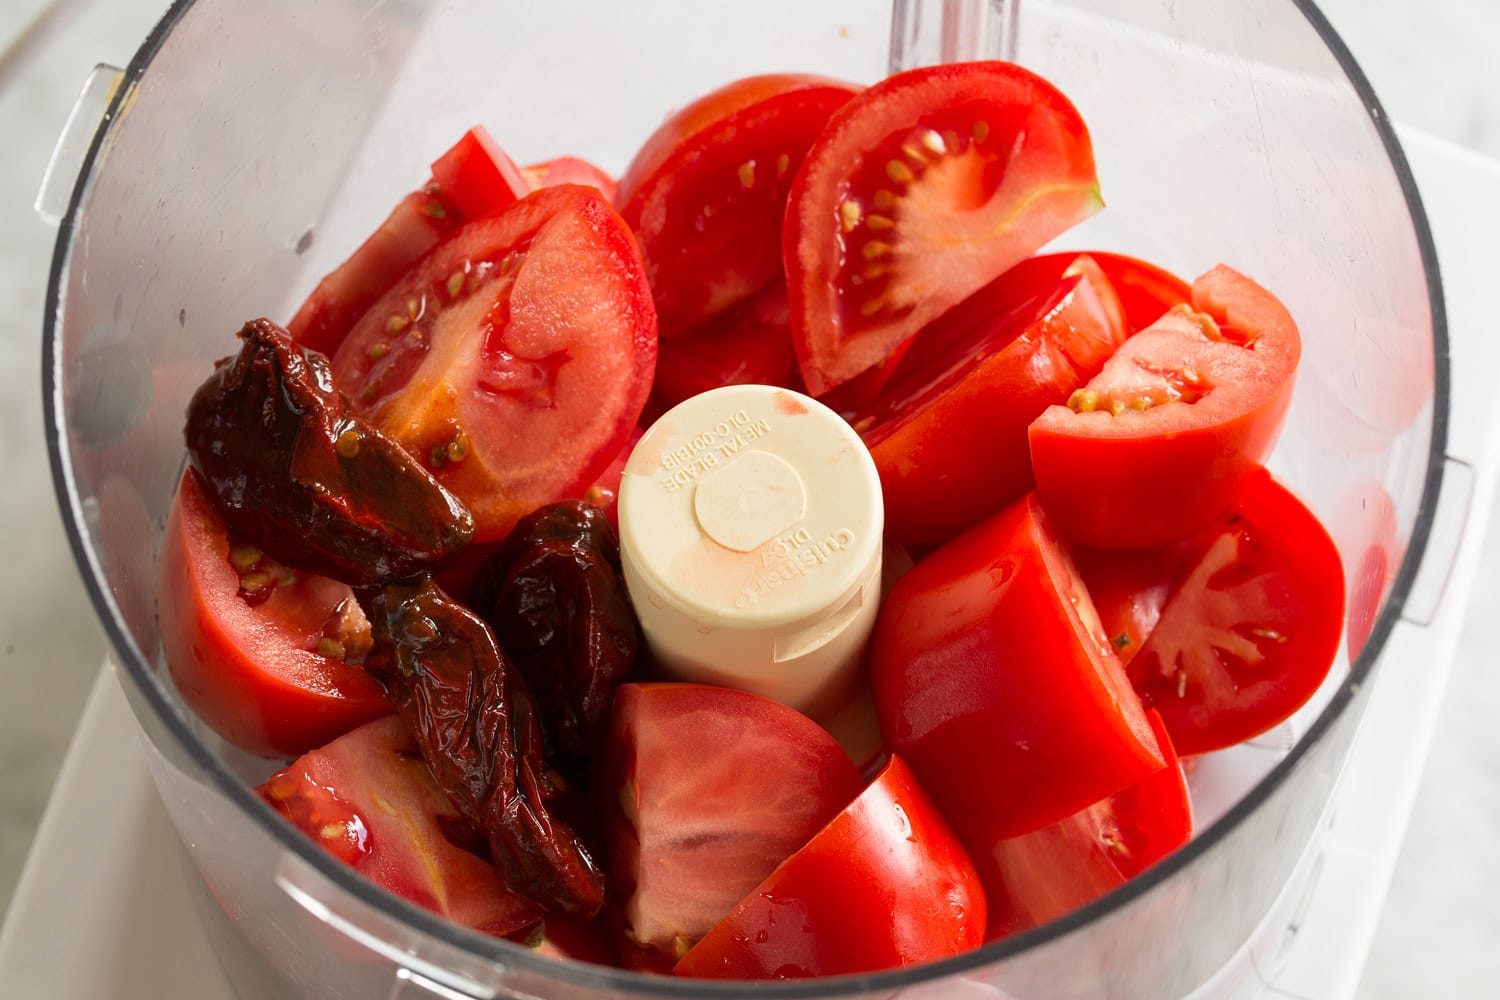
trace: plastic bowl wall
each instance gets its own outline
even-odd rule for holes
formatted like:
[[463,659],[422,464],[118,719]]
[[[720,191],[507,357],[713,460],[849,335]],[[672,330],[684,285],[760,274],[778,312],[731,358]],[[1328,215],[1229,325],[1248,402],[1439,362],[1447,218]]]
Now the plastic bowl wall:
[[[1183,4],[1089,0],[814,4],[583,3],[203,0],[177,3],[135,59],[92,148],[59,237],[47,317],[45,374],[55,475],[78,558],[117,657],[162,796],[206,887],[204,914],[241,996],[813,996],[1136,997],[1185,995],[1235,963],[1308,855],[1361,713],[1372,668],[1409,587],[1436,501],[1446,410],[1446,344],[1431,243],[1401,153],[1362,77],[1319,14],[1290,0]],[[247,790],[269,768],[226,747],[186,712],[160,665],[154,606],[156,544],[183,458],[180,428],[185,401],[247,317],[281,317],[425,175],[426,164],[470,124],[483,121],[520,163],[579,153],[617,172],[669,108],[743,74],[793,69],[870,82],[895,67],[1008,54],[1057,83],[1090,123],[1108,210],[1064,239],[1064,245],[1124,250],[1192,276],[1223,260],[1277,291],[1300,322],[1306,347],[1293,408],[1272,465],[1334,531],[1351,581],[1352,661],[1342,656],[1314,703],[1266,740],[1203,762],[1193,783],[1203,829],[1191,845],[1128,886],[1065,919],[960,958],[926,968],[807,984],[703,986],[560,962],[454,928],[370,886],[283,824]]]

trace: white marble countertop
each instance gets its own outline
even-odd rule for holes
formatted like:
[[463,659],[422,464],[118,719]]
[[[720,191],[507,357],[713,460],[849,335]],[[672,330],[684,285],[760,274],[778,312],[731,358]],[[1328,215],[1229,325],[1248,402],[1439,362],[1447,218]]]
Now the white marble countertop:
[[[10,347],[8,363],[0,366],[0,457],[19,474],[0,495],[0,555],[8,569],[0,586],[0,787],[0,913],[4,910],[105,645],[65,542],[48,472],[40,400],[40,321],[53,233],[30,209],[51,146],[88,70],[97,61],[123,65],[166,4],[162,0],[3,0],[0,4],[0,276],[0,342]],[[1500,810],[1500,677],[1493,665],[1500,655],[1500,573],[1481,574],[1405,844],[1359,993],[1366,1000],[1427,996],[1480,996],[1493,991],[1490,956],[1500,925],[1500,840],[1494,833]],[[1321,5],[1363,65],[1392,117],[1500,159],[1500,85],[1491,66],[1500,38],[1500,7],[1489,0],[1434,0],[1419,12],[1406,0],[1327,0]],[[1490,523],[1483,565],[1500,565],[1499,513]]]

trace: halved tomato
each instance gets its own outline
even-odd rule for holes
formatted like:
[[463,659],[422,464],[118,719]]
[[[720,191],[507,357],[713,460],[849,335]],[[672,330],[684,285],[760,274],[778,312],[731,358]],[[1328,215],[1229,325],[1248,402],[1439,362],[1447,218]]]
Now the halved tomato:
[[719,387],[743,384],[760,384],[796,388],[801,385],[791,340],[784,282],[777,282],[756,296],[677,339],[662,342],[659,347],[657,369],[648,411],[653,419],[689,397]]
[[871,680],[886,746],[906,760],[967,845],[985,845],[1051,824],[1147,776],[1165,764],[1139,700],[1134,694],[1067,552],[1031,494],[932,552],[898,581],[882,605],[871,643]]
[[380,686],[357,664],[369,647],[369,627],[349,586],[327,578],[297,573],[276,564],[253,547],[232,541],[193,469],[182,476],[162,537],[158,586],[158,609],[163,654],[177,688],[195,714],[228,741],[253,754],[286,758],[321,745],[393,709]]
[[1281,302],[1251,280],[1221,265],[1194,281],[1192,307],[1179,306],[1124,344],[1099,374],[1067,402],[1047,409],[1030,427],[1032,465],[1042,503],[1063,534],[1078,543],[1104,548],[1143,548],[1173,543],[1209,529],[1223,518],[1235,502],[1247,478],[1271,450],[1286,413],[1301,347],[1297,328]]
[[1059,233],[1102,207],[1087,128],[1072,105],[1049,83],[1014,64],[973,62],[922,68],[898,74],[868,88],[832,115],[797,176],[787,203],[783,250],[795,345],[806,385],[816,396],[878,364],[910,336]]
[[990,907],[985,941],[992,941],[1056,919],[1110,892],[1189,841],[1193,827],[1191,802],[1182,767],[1158,714],[1146,713],[1168,765],[1115,794],[1049,826],[1021,836],[998,841],[986,850],[976,845],[970,853],[983,884]]
[[1187,756],[1238,744],[1278,725],[1306,702],[1328,674],[1339,646],[1345,607],[1345,583],[1339,551],[1315,516],[1262,468],[1253,471],[1235,507],[1217,529],[1194,541],[1197,557],[1161,612],[1160,620],[1129,667],[1130,679],[1146,704],[1159,711],[1178,751]]
[[492,935],[510,935],[543,919],[541,911],[526,896],[510,891],[488,857],[485,839],[464,820],[432,777],[406,727],[394,715],[367,724],[304,756],[270,777],[257,791],[279,812],[323,848],[383,888],[459,924]]
[[903,967],[956,955],[979,946],[986,926],[986,898],[969,857],[905,764],[894,756],[876,779],[848,807],[749,893],[676,964],[675,974],[703,978],[782,979],[848,974]]
[[573,184],[538,190],[501,214],[470,223],[433,251],[366,314],[333,359],[334,376],[356,407],[382,431],[424,462],[440,482],[463,500],[474,516],[477,543],[502,539],[519,518],[548,502],[582,493],[615,457],[637,423],[649,390],[656,352],[655,319],[639,253],[629,231],[596,190]]
[[617,183],[613,177],[589,161],[577,157],[566,156],[522,167],[521,172],[531,190],[563,184],[578,184],[596,187],[606,200],[615,203]]
[[752,296],[781,277],[781,224],[788,191],[804,156],[833,111],[859,90],[858,86],[814,76],[781,74],[742,79],[708,94],[670,117],[647,141],[620,179],[616,204],[640,240],[664,338],[676,337]]
[[924,328],[909,344],[872,405],[850,415],[878,467],[884,497],[887,535],[909,544],[942,542],[1027,493],[1033,485],[1026,427],[1048,406],[1063,401],[1096,372],[1127,336],[1119,301],[1101,270],[1086,256],[1064,255],[1065,263],[1053,257],[1033,258],[1015,267]]
[[597,755],[592,787],[604,819],[614,887],[622,904],[626,934],[635,942],[676,960],[748,893],[854,798],[861,784],[856,769],[834,739],[808,718],[781,704],[733,689],[687,684],[626,684],[617,689],[611,730]]
[[292,338],[307,347],[331,356],[363,315],[422,256],[472,217],[499,211],[513,203],[527,190],[510,160],[481,127],[474,128],[433,164],[435,180],[403,199],[384,222],[341,266],[325,276],[286,327]]

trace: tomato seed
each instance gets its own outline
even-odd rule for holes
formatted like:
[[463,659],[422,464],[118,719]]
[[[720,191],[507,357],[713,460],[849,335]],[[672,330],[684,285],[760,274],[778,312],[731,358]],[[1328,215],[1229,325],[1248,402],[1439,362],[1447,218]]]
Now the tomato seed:
[[902,184],[909,184],[915,179],[915,175],[909,166],[903,161],[892,159],[886,165],[887,176],[894,182]]
[[866,260],[871,260],[884,255],[890,252],[892,248],[890,244],[879,240],[871,240],[862,247],[861,253]]
[[461,271],[455,271],[448,279],[446,283],[446,288],[450,298],[455,298],[463,288],[465,278],[465,274]]
[[858,202],[847,200],[840,203],[839,208],[843,232],[850,232],[858,226],[861,218],[862,210]]
[[752,160],[741,164],[738,168],[738,176],[741,184],[744,188],[748,189],[753,187],[755,180],[755,162]]
[[776,160],[776,171],[778,177],[784,176],[789,168],[790,161],[788,153],[779,154]]
[[241,574],[248,572],[262,559],[262,552],[257,548],[250,545],[237,545],[230,549],[229,560],[232,566]]
[[986,121],[976,121],[972,127],[972,134],[973,138],[976,143],[982,143],[986,140],[990,133],[990,128]]
[[321,655],[329,658],[342,660],[345,655],[345,645],[336,639],[326,636],[319,639],[317,646],[317,652]]
[[335,442],[335,449],[338,455],[345,459],[353,459],[358,455],[360,447],[359,433],[352,428],[341,433]]
[[396,314],[390,317],[386,325],[386,331],[389,335],[398,333],[408,325],[409,320],[405,317]]
[[891,228],[895,225],[892,220],[885,216],[877,214],[871,214],[864,219],[871,230],[886,230]]
[[925,147],[937,155],[944,155],[948,150],[943,136],[931,129],[925,129],[921,135],[920,140]]

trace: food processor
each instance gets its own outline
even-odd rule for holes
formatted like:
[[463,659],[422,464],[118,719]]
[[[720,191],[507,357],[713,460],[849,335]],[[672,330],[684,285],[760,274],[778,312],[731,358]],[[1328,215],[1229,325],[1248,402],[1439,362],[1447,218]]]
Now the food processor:
[[[1312,879],[1336,784],[1397,620],[1430,617],[1443,581],[1413,589],[1444,481],[1449,392],[1444,307],[1431,238],[1401,147],[1357,66],[1311,3],[1263,0],[1193,4],[1112,0],[898,0],[894,3],[614,4],[488,2],[183,0],[173,5],[114,88],[60,227],[49,295],[44,366],[54,474],[77,558],[107,632],[161,798],[203,882],[199,908],[220,961],[242,997],[812,997],[1050,997],[1237,996],[1246,964],[1278,947],[1259,936]],[[1327,525],[1343,557],[1350,595],[1346,643],[1319,694],[1291,720],[1249,744],[1199,760],[1191,778],[1198,832],[1191,844],[1113,893],[1056,921],[951,960],[911,969],[798,983],[703,984],[561,961],[451,925],[369,884],[275,816],[250,790],[273,766],[227,746],[185,709],[160,660],[154,603],[156,545],[183,459],[180,429],[185,402],[247,317],[284,317],[424,175],[427,162],[470,125],[482,122],[520,163],[575,153],[617,173],[665,112],[729,80],[759,72],[803,71],[868,83],[900,68],[977,58],[1012,58],[1056,84],[1078,107],[1092,134],[1107,209],[1055,244],[1127,252],[1191,277],[1222,261],[1273,289],[1300,323],[1305,348],[1293,404],[1271,468]]]

